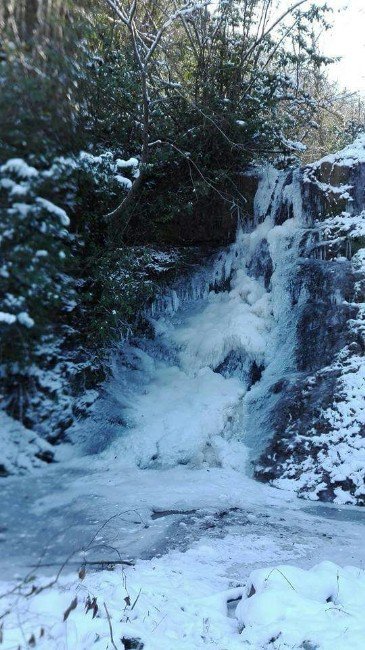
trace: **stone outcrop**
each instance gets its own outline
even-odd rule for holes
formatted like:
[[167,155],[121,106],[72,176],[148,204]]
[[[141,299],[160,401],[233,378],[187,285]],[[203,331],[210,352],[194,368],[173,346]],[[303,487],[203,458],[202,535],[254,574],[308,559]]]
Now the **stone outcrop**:
[[280,392],[280,397],[270,415],[273,438],[256,465],[255,474],[260,480],[267,480],[278,486],[296,490],[298,494],[312,499],[333,500],[339,503],[365,504],[365,304],[365,138],[361,137],[351,147],[303,169],[301,173],[301,188],[303,208],[308,227],[304,228],[299,248],[298,269],[292,284],[292,296],[293,318],[297,318],[294,372],[283,378],[281,385],[272,386],[272,391]]

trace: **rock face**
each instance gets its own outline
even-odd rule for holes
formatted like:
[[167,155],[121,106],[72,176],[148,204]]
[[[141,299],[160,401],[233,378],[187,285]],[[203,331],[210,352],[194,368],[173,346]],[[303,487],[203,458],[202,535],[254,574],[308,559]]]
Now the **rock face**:
[[270,414],[273,436],[268,447],[256,464],[255,474],[258,479],[269,481],[279,487],[293,489],[307,498],[365,505],[365,305],[365,138],[363,135],[352,146],[301,170],[301,190],[304,226],[300,242],[297,271],[292,280],[291,300],[296,329],[293,372],[270,390],[279,392],[280,396]]

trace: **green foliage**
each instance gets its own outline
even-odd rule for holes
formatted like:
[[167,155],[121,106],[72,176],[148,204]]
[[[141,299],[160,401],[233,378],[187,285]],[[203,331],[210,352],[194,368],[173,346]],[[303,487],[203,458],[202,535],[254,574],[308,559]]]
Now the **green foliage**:
[[0,232],[0,309],[2,313],[0,318],[1,356],[3,363],[16,362],[26,365],[30,363],[32,350],[36,344],[49,327],[54,327],[62,312],[72,308],[74,297],[71,279],[66,275],[66,271],[70,254],[68,228],[69,220],[65,212],[57,206],[38,194],[39,175],[35,168],[29,166],[20,159],[11,159],[0,168],[0,193],[1,209]]
[[106,227],[105,215],[127,190],[132,181],[136,168],[137,160],[124,161],[114,152],[108,150],[98,155],[85,151],[54,158],[49,168],[40,175],[40,188],[44,197],[54,200],[67,211],[71,219],[71,225],[72,231],[81,237],[88,247],[98,247],[102,248],[105,243]]
[[92,320],[89,320],[87,330],[87,341],[94,349],[103,349],[110,344],[112,340],[119,340],[133,331],[139,315],[155,293],[155,288],[147,272],[147,266],[150,260],[148,251],[141,247],[122,247],[106,253],[96,261],[95,272],[86,284],[83,304],[87,313],[92,313]]
[[68,3],[68,10],[55,17],[45,34],[40,30],[23,41],[10,32],[3,31],[0,64],[0,160],[15,156],[31,156],[35,161],[50,162],[56,155],[74,153],[94,146],[106,148],[120,146],[124,151],[126,142],[133,152],[138,130],[133,120],[135,108],[138,101],[138,81],[135,77],[130,52],[121,34],[112,27],[105,11],[101,11],[102,2],[93,2],[90,7],[86,1],[79,6],[72,2]]
[[83,61],[82,81],[80,81],[80,87],[82,94],[82,120],[88,144],[100,147],[114,149],[119,146],[123,151],[136,151],[139,140],[139,126],[135,123],[136,107],[140,101],[139,92],[139,79],[131,51],[122,33],[111,26],[108,18],[105,12],[96,12],[85,26],[82,45]]
[[47,156],[51,157],[62,151],[81,149],[85,141],[83,130],[80,131],[78,122],[81,115],[80,76],[79,62],[74,57],[74,50],[70,43],[66,42],[63,48],[55,42],[33,52],[29,44],[19,44],[3,39],[3,55],[0,62],[0,156],[3,160],[15,156],[31,156],[36,159]]
[[[185,26],[176,25],[172,33],[172,44],[167,37],[149,68],[150,119],[149,140],[158,143],[151,148],[142,193],[132,207],[128,240],[135,240],[172,241],[174,224],[181,223],[182,214],[188,215],[183,240],[190,241],[195,218],[201,218],[203,203],[220,199],[220,210],[229,210],[236,204],[243,210],[245,202],[239,191],[239,180],[242,170],[250,163],[269,159],[282,165],[297,162],[305,149],[305,141],[310,142],[312,130],[316,128],[315,119],[319,105],[311,96],[308,80],[330,61],[319,54],[314,33],[316,23],[323,24],[327,9],[313,6],[305,12],[294,12],[291,28],[286,23],[276,35],[270,34],[250,53],[260,31],[264,30],[265,10],[272,2],[231,0],[217,5],[216,14],[203,10],[194,14]],[[129,61],[129,68],[138,101],[132,108],[133,123],[142,123],[141,94],[135,62]],[[126,38],[124,44],[117,37],[114,42],[121,52],[130,50],[128,31],[117,22],[114,28]],[[169,8],[162,3],[162,8],[156,10],[149,26],[153,35]],[[145,30],[143,9],[137,16],[135,26],[142,40]],[[138,147],[138,133],[133,132],[133,139]],[[291,37],[296,46],[289,45]]]
[[[51,330],[58,334],[66,326],[76,333],[80,343],[100,352],[101,358],[106,348],[100,346],[126,335],[143,305],[152,294],[152,287],[145,270],[149,255],[142,249],[110,246],[107,226],[103,212],[109,203],[116,200],[131,181],[128,177],[136,173],[136,160],[125,161],[109,152],[96,156],[82,151],[76,156],[55,158],[50,168],[40,171],[30,166],[21,159],[9,159],[0,169],[1,206],[0,245],[1,264],[0,273],[1,294],[0,309],[0,329],[3,363],[17,362],[26,366],[30,364],[37,346]],[[69,215],[72,220],[72,233],[69,232]]]

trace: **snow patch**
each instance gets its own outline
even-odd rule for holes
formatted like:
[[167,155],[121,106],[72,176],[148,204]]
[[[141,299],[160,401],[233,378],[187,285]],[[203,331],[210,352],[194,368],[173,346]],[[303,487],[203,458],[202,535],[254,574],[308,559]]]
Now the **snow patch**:
[[21,312],[17,315],[17,319],[20,324],[29,329],[33,327],[35,323],[33,319],[31,318],[27,312]]
[[24,180],[33,178],[38,176],[38,171],[33,167],[27,164],[23,159],[17,158],[13,158],[8,160],[5,164],[0,167],[0,173],[4,174],[9,173],[13,173],[20,178]]
[[16,322],[17,319],[15,315],[8,313],[4,312],[0,312],[0,323],[4,323],[10,325]]
[[[362,650],[365,631],[363,612],[365,605],[365,571],[352,567],[342,568],[330,562],[323,562],[306,571],[290,565],[278,565],[253,571],[248,579],[230,578],[222,568],[226,566],[228,558],[239,567],[251,544],[263,552],[263,557],[271,556],[280,549],[265,546],[251,537],[228,536],[222,540],[203,539],[185,553],[171,552],[166,556],[148,561],[139,561],[135,566],[93,573],[88,571],[59,578],[56,582],[46,578],[37,578],[33,584],[34,594],[29,597],[29,585],[16,587],[16,583],[2,583],[2,590],[4,610],[2,630],[7,647],[17,647],[26,639],[37,638],[37,647],[46,650],[89,650],[91,646],[110,647],[111,629],[114,639],[124,639],[128,646],[148,650],[196,650],[208,648],[238,650],[244,647],[254,650],[297,648],[317,648],[321,650]],[[238,603],[233,618],[228,612],[237,599]]]
[[64,210],[50,201],[40,197],[36,197],[36,203],[44,208],[48,212],[52,214],[58,218],[61,224],[66,227],[70,225],[70,220],[68,216]]
[[365,133],[358,135],[355,141],[338,152],[325,156],[308,167],[313,169],[317,169],[325,163],[335,164],[339,166],[351,167],[360,163],[365,163]]

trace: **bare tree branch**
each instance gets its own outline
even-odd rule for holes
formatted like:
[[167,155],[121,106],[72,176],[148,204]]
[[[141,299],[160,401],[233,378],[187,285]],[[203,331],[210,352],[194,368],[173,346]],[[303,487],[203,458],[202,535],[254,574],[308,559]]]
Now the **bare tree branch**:
[[284,12],[274,21],[269,28],[264,31],[261,35],[252,45],[247,51],[243,59],[243,62],[246,61],[253,52],[270,33],[281,23],[282,23],[285,18],[302,5],[309,0],[300,0],[290,7]]
[[108,5],[129,31],[135,60],[140,72],[142,103],[142,144],[139,175],[134,181],[129,191],[117,207],[105,216],[109,220],[114,220],[124,214],[131,206],[141,187],[149,157],[149,149],[148,145],[150,128],[150,101],[148,87],[149,67],[155,53],[163,37],[174,22],[202,9],[210,4],[210,0],[204,0],[200,2],[189,2],[174,11],[163,23],[152,37],[152,43],[148,34],[147,39],[150,43],[146,48],[145,37],[136,22],[136,16],[137,2],[134,0],[127,14],[115,0],[105,0]]

